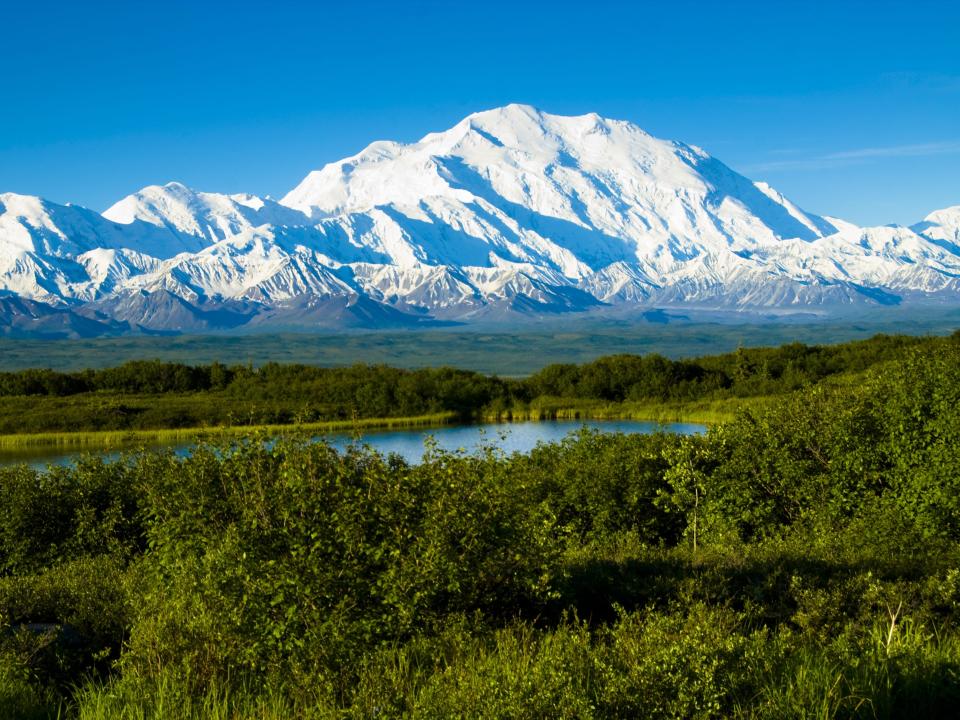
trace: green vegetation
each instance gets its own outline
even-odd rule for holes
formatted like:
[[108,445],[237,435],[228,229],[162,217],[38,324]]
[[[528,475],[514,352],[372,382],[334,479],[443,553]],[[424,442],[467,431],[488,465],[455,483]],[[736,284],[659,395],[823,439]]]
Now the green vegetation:
[[95,431],[55,433],[23,433],[0,436],[0,451],[17,451],[40,447],[75,448],[79,450],[125,448],[160,447],[187,442],[199,442],[246,436],[253,434],[271,436],[281,434],[292,434],[308,437],[338,432],[420,427],[435,427],[456,421],[458,417],[453,413],[437,413],[412,417],[356,418],[352,420],[300,423],[292,427],[288,425],[271,425],[175,428],[171,429]]
[[832,346],[792,344],[774,348],[739,349],[734,353],[675,361],[659,355],[614,355],[581,365],[553,364],[524,379],[506,379],[450,368],[407,370],[382,366],[359,365],[343,368],[321,368],[302,365],[226,366],[219,363],[195,366],[157,361],[135,361],[107,369],[70,372],[36,369],[0,373],[0,451],[43,447],[112,448],[228,437],[251,431],[275,432],[279,425],[297,433],[492,420],[596,418],[716,423],[730,420],[741,406],[755,407],[771,398],[831,378],[847,377],[894,357],[907,347],[937,342],[933,339],[880,335],[868,340]]
[[485,328],[477,326],[405,331],[362,331],[339,333],[307,333],[227,335],[128,336],[92,339],[37,339],[0,337],[0,372],[34,368],[41,357],[45,366],[64,371],[109,367],[131,360],[150,358],[189,365],[239,362],[257,367],[268,362],[332,367],[352,365],[361,357],[365,362],[412,369],[436,366],[440,357],[445,364],[488,374],[519,377],[538,371],[545,361],[584,364],[604,355],[660,353],[675,359],[711,353],[730,352],[741,346],[754,347],[792,342],[835,343],[868,338],[878,333],[947,334],[960,325],[958,309],[930,307],[919,310],[908,308],[873,309],[861,315],[828,320],[802,315],[773,322],[769,318],[753,323],[689,321],[673,313],[664,313],[659,320],[674,316],[670,323],[603,320],[594,314],[580,319],[575,314],[514,325],[505,333],[502,325]]
[[638,420],[662,423],[685,422],[704,424],[715,424],[731,420],[740,408],[761,405],[770,399],[765,397],[738,398],[732,397],[704,400],[674,401],[636,401],[608,402],[595,399],[571,398],[560,398],[543,396],[522,405],[514,405],[507,408],[485,408],[478,416],[485,421],[498,422],[589,419],[602,420]]
[[418,466],[357,447],[340,454],[323,443],[243,437],[200,448],[186,459],[167,453],[139,453],[113,463],[87,457],[72,468],[0,469],[0,717],[45,718],[542,718],[846,718],[955,717],[960,689],[960,337],[916,341],[883,337],[861,345],[750,351],[674,364],[657,359],[615,358],[577,368],[558,367],[523,381],[548,397],[583,396],[609,403],[708,397],[767,397],[701,436],[577,434],[524,455],[505,456],[492,446],[475,456],[431,450]]

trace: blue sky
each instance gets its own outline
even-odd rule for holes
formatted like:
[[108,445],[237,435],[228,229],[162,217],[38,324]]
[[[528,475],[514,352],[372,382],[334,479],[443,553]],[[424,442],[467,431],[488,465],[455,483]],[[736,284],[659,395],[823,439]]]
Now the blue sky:
[[282,195],[313,168],[354,153],[375,139],[415,140],[428,132],[445,129],[470,112],[519,101],[562,115],[591,112],[632,121],[655,135],[698,145],[751,178],[767,180],[806,209],[866,224],[913,223],[935,208],[960,204],[960,2],[938,2],[663,2],[455,2],[187,2],[160,0],[150,3],[4,3],[0,41],[0,190],[42,195],[58,202],[71,201],[101,210],[142,185],[178,180],[201,190]]

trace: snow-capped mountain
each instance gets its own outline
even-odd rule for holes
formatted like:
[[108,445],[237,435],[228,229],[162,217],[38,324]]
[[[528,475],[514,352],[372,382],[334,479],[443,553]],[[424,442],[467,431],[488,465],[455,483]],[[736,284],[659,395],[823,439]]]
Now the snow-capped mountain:
[[[471,115],[445,132],[429,134],[417,143],[376,142],[354,156],[312,172],[279,202],[263,197],[197,192],[177,183],[148,187],[124,198],[103,213],[15,194],[0,194],[0,297],[18,298],[0,305],[0,314],[72,314],[87,320],[69,327],[175,331],[253,326],[372,327],[603,310],[612,306],[624,313],[669,307],[739,310],[809,308],[825,311],[848,305],[960,300],[960,206],[934,212],[915,226],[866,228],[805,212],[766,183],[752,182],[695,146],[653,138],[635,125],[594,115],[562,118],[519,104]],[[23,318],[0,326],[23,329],[31,324]]]
[[932,212],[922,222],[912,226],[913,230],[935,241],[940,241],[948,243],[954,246],[960,244],[960,205]]
[[243,231],[264,225],[306,225],[308,220],[301,213],[274,201],[247,194],[227,195],[194,191],[178,183],[173,182],[163,186],[149,186],[122,199],[103,213],[103,217],[118,224],[131,225],[139,221],[167,230],[180,243],[171,242],[168,254],[186,251],[195,253],[210,244],[239,234]]

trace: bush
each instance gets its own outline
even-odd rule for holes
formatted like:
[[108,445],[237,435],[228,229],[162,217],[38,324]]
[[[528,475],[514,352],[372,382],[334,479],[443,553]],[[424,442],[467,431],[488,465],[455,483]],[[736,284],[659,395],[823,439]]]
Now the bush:
[[104,674],[118,656],[130,622],[130,611],[126,579],[118,561],[108,556],[70,561],[34,575],[0,578],[0,623],[5,634],[0,640],[0,648],[17,648],[32,677],[45,686],[68,687],[81,677],[93,674]]
[[52,467],[42,472],[25,467],[0,468],[0,575],[32,573],[61,562],[93,555],[116,555],[127,558],[143,548],[143,529],[139,519],[139,483],[151,460],[143,457],[137,465],[124,462],[107,462],[99,458],[87,457],[80,460],[75,467]]
[[[474,456],[430,450],[419,466],[356,447],[340,454],[325,444],[253,437],[233,445],[198,448],[189,458],[146,453],[111,463],[93,460],[41,473],[22,468],[0,473],[0,715],[181,718],[306,717],[584,717],[611,718],[952,717],[960,699],[960,454],[960,345],[954,339],[899,346],[894,338],[843,351],[799,346],[702,359],[696,368],[660,359],[615,358],[583,368],[554,367],[537,380],[559,393],[588,384],[604,398],[651,391],[672,372],[667,394],[707,391],[710,378],[731,380],[715,392],[799,388],[699,437],[613,436],[586,431],[526,455],[506,456],[489,447]],[[330,405],[302,406],[302,416],[352,407],[469,407],[507,397],[500,381],[444,370],[410,373],[375,367],[326,372],[275,366],[260,370],[218,368],[216,385],[224,398],[248,390],[259,414],[284,417],[289,407],[264,398],[281,385],[286,393],[331,391]],[[177,369],[151,367],[153,381],[194,382]],[[858,364],[870,370],[811,387],[812,380]],[[56,389],[62,379],[42,375],[7,378]],[[176,398],[141,415],[177,417]],[[530,401],[531,387],[518,382],[509,392]],[[897,362],[874,363],[897,349]]]
[[436,453],[417,468],[355,448],[341,456],[325,444],[279,443],[269,449],[258,441],[223,449],[202,448],[158,477],[145,498],[150,552],[144,559],[145,587],[132,628],[127,665],[144,672],[167,666],[186,666],[198,680],[229,671],[329,676],[381,641],[405,639],[436,624],[449,613],[473,610],[504,618],[542,605],[550,596],[559,556],[552,516],[509,478],[506,465],[493,455],[475,458]]
[[694,604],[679,612],[626,614],[605,633],[606,647],[600,655],[602,689],[597,714],[602,717],[634,717],[691,719],[729,716],[734,701],[743,691],[745,657],[755,650],[753,646],[763,635],[751,638],[739,632],[739,618],[730,611]]

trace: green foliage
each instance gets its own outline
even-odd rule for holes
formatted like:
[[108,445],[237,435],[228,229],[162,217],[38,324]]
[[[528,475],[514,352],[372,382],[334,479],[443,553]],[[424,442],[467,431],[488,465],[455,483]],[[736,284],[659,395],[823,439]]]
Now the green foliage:
[[220,364],[193,367],[153,361],[128,363],[115,368],[75,373],[56,373],[45,369],[0,374],[0,433],[25,433],[197,427],[231,425],[300,424],[332,420],[420,416],[447,412],[467,420],[495,402],[508,403],[509,385],[497,378],[449,368],[412,370],[360,365],[334,369],[295,365],[268,364],[254,371],[244,366],[227,367]]
[[5,649],[0,652],[0,717],[21,720],[51,720],[61,717],[62,703],[53,690],[31,680],[29,668],[21,654]]
[[449,633],[441,638],[444,654],[428,673],[407,671],[401,682],[394,683],[390,695],[383,694],[383,665],[409,667],[412,654],[406,650],[390,652],[369,667],[350,709],[351,717],[370,717],[388,708],[387,715],[396,717],[407,712],[411,717],[440,720],[446,718],[535,718],[552,717],[570,719],[590,718],[595,714],[591,686],[595,674],[590,634],[584,624],[565,623],[550,633],[539,633],[526,623],[499,630],[487,638]]
[[73,468],[55,467],[41,473],[23,466],[0,469],[0,575],[30,573],[57,563],[82,557],[107,554],[123,557],[139,552],[143,544],[143,530],[138,518],[137,477],[150,470],[152,460],[143,457],[138,464],[129,465],[123,462],[107,463],[98,458],[82,458]]
[[751,713],[754,717],[771,718],[843,717],[848,718],[904,718],[909,717],[948,718],[954,715],[960,696],[960,648],[956,636],[940,637],[934,629],[892,614],[874,622],[865,633],[854,635],[847,634],[822,644],[799,643],[789,634],[776,639],[782,659],[767,682],[762,685]]
[[853,386],[821,384],[760,409],[742,411],[733,422],[713,428],[705,439],[685,439],[666,476],[672,488],[668,500],[689,514],[693,503],[698,502],[701,533],[714,531],[720,535],[731,528],[743,539],[749,540],[778,533],[799,523],[842,526],[883,508],[888,518],[895,503],[912,531],[952,540],[960,539],[960,467],[955,445],[960,435],[960,345],[945,340],[925,348],[908,351],[901,362],[878,367]]
[[[920,341],[880,338],[857,347],[743,351],[681,367],[661,358],[611,358],[587,368],[555,367],[536,380],[551,392],[588,392],[611,398],[662,392],[655,379],[667,377],[666,395],[797,390],[750,408],[699,437],[608,435],[585,431],[525,455],[504,456],[491,446],[474,456],[431,450],[418,466],[356,446],[342,454],[322,443],[253,437],[228,445],[200,447],[188,458],[158,452],[37,472],[22,468],[0,471],[0,716],[91,718],[474,718],[845,718],[954,717],[960,697],[960,345],[956,338]],[[534,385],[440,372],[397,374],[364,386],[366,368],[346,371],[335,380],[369,407],[403,396],[469,409],[493,396],[523,403]],[[221,393],[320,392],[331,376],[277,366],[260,371],[209,370]]]
[[566,398],[589,398],[606,401],[621,402],[626,400],[685,401],[724,396],[747,397],[784,394],[813,384],[841,373],[855,373],[898,357],[908,348],[919,345],[929,345],[935,341],[899,336],[877,335],[869,340],[830,346],[793,343],[776,348],[741,348],[733,353],[687,360],[671,360],[659,355],[612,355],[582,365],[560,364],[547,366],[521,383],[514,393],[519,397],[533,398],[543,396]]
[[167,669],[154,678],[126,677],[106,684],[90,683],[79,690],[69,716],[80,720],[287,720],[300,717],[332,717],[309,712],[307,708],[295,706],[289,699],[270,687],[264,688],[238,683],[215,681],[198,691],[196,683]]
[[927,536],[960,540],[960,455],[957,451],[957,439],[960,435],[960,342],[944,342],[934,352],[912,352],[891,368],[879,382],[875,391],[882,399],[882,419],[885,436],[881,445],[891,468],[891,475],[903,513],[921,523]]
[[558,559],[552,515],[511,479],[497,456],[463,457],[436,452],[417,468],[354,449],[341,456],[324,444],[280,443],[269,449],[257,442],[226,449],[202,449],[157,479],[144,496],[150,552],[144,570],[144,587],[126,661],[141,671],[184,663],[200,678],[233,669],[261,673],[295,673],[298,667],[328,674],[378,642],[403,639],[455,612],[478,611],[496,616],[542,605],[548,598]]
[[728,716],[732,699],[743,693],[742,668],[746,655],[755,650],[756,638],[744,635],[740,630],[737,615],[728,611],[695,604],[679,612],[624,615],[607,633],[605,652],[598,653],[601,670],[600,717],[714,718]]
[[43,687],[68,688],[85,675],[105,675],[118,655],[131,621],[128,590],[124,573],[114,557],[103,556],[67,562],[34,575],[0,578],[0,652],[18,657],[23,670]]
[[535,408],[548,409],[547,415],[582,406],[584,416],[604,405],[686,403],[782,395],[844,373],[858,372],[903,355],[911,347],[931,347],[940,340],[879,335],[869,340],[834,346],[791,344],[776,348],[741,349],[734,353],[677,361],[658,355],[611,355],[582,365],[552,364],[523,380],[509,380],[451,368],[405,370],[376,364],[324,369],[307,365],[268,363],[256,369],[243,365],[196,365],[155,361],[132,361],[112,368],[66,373],[41,368],[0,373],[0,434],[154,429],[234,425],[297,424],[358,418],[410,417],[449,412],[463,420],[481,417],[521,417]]
[[621,532],[633,532],[644,542],[649,544],[674,543],[682,529],[679,519],[663,511],[654,501],[664,490],[664,474],[667,469],[669,452],[680,440],[675,436],[663,434],[643,435],[606,434],[584,429],[556,445],[537,447],[528,456],[514,458],[513,475],[531,479],[540,499],[548,503],[559,525],[565,528],[579,543]]

